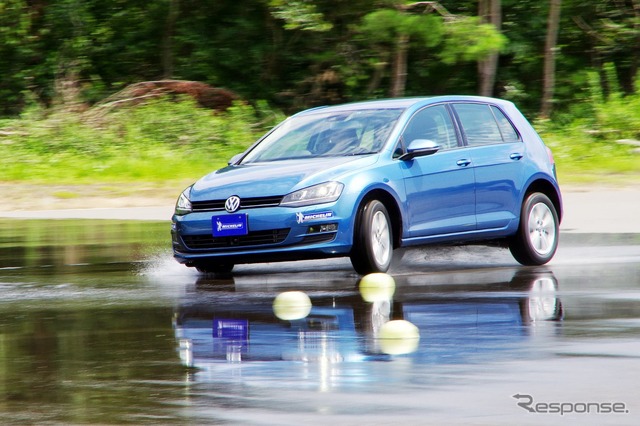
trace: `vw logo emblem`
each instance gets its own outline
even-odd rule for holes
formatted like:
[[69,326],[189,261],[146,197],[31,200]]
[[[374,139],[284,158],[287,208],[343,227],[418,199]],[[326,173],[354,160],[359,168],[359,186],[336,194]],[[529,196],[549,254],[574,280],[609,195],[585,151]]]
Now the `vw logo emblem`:
[[239,197],[234,195],[234,196],[229,197],[225,202],[225,210],[230,213],[234,213],[235,212],[239,209],[240,205],[240,199]]

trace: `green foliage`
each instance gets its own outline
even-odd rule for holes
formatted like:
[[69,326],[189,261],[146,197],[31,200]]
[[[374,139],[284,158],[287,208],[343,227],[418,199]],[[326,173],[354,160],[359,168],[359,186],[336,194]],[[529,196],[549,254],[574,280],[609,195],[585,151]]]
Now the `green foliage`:
[[499,33],[493,25],[480,23],[479,18],[475,17],[460,17],[445,24],[445,40],[444,47],[439,55],[444,64],[450,65],[460,62],[473,61],[484,58],[492,52],[501,50],[507,45],[507,40],[505,36]]
[[32,22],[28,12],[27,5],[24,0],[0,0],[0,115],[19,112],[21,106],[21,92],[25,90],[31,77],[28,66],[33,54],[34,42],[33,38],[29,35]]
[[[235,91],[243,99],[262,99],[289,112],[316,105],[384,96],[388,91],[393,61],[401,43],[406,57],[406,91],[407,95],[476,94],[478,77],[476,60],[497,48],[500,52],[495,95],[513,100],[528,114],[539,111],[542,88],[542,63],[549,2],[536,0],[502,0],[502,32],[477,22],[477,0],[439,0],[443,8],[434,9],[432,3],[397,0],[292,0],[201,1],[191,0],[50,0],[46,1],[0,0],[0,117],[22,117],[0,125],[9,136],[0,136],[3,158],[0,179],[116,179],[116,170],[133,179],[142,176],[169,178],[182,170],[192,170],[193,177],[226,159],[262,133],[261,122],[273,123],[274,118],[268,107],[236,105],[221,118],[195,108],[188,101],[166,106],[153,103],[133,109],[87,114],[70,114],[69,106],[88,107],[133,82],[170,78],[199,81]],[[618,139],[638,139],[638,71],[640,40],[637,36],[638,17],[632,1],[603,1],[563,0],[557,56],[553,123],[543,127],[564,141],[558,149],[586,150],[579,141],[589,140],[588,146],[612,145],[613,157],[628,156],[629,148],[615,143]]]
[[331,30],[333,25],[325,20],[322,13],[318,12],[315,3],[309,0],[269,0],[272,15],[277,18],[285,21],[285,29],[323,32]]
[[360,26],[359,29],[364,35],[366,37],[381,43],[394,43],[396,39],[396,30],[403,17],[401,12],[391,9],[383,9],[372,12],[364,17]]
[[[625,95],[621,90],[614,65],[606,64],[604,68],[604,77],[607,83],[603,85],[595,72],[589,74],[591,93],[591,101],[593,113],[593,124],[597,133],[607,134],[619,139],[625,139],[640,140],[640,89],[640,76],[636,81],[637,90],[635,94]],[[608,93],[604,93],[602,86],[608,87]]]
[[631,95],[623,97],[612,98],[600,106],[596,107],[596,126],[606,132],[611,132],[617,139],[632,139],[640,142],[640,112],[640,95]]
[[56,183],[126,181],[152,181],[194,179],[225,164],[231,156],[244,150],[267,130],[282,118],[281,114],[269,110],[263,102],[254,107],[239,102],[222,114],[197,107],[191,99],[182,99],[178,102],[167,99],[157,99],[141,105],[118,109],[111,112],[94,109],[81,114],[57,112],[43,118],[26,118],[4,122],[4,131],[11,136],[0,140],[3,145],[3,167],[0,171],[0,181],[36,181]]
[[621,184],[629,184],[640,183],[640,154],[632,152],[632,147],[616,143],[614,140],[601,134],[594,134],[589,122],[577,121],[568,126],[559,127],[549,123],[537,122],[535,126],[546,144],[552,150],[557,166],[560,183]]
[[588,73],[591,97],[583,103],[576,105],[570,113],[552,121],[540,121],[535,124],[547,144],[552,149],[558,165],[559,174],[571,181],[596,182],[608,182],[616,180],[615,176],[624,177],[626,183],[640,181],[640,90],[637,94],[625,95],[620,91],[614,67],[609,63],[605,68],[605,77],[608,81],[609,95],[603,93],[601,81],[596,73]]
[[[179,103],[166,99],[157,99],[151,102],[107,112],[96,108],[80,114],[59,111],[52,113],[32,107],[21,119],[0,121],[0,131],[7,136],[0,137],[3,153],[3,166],[0,170],[0,181],[17,181],[56,184],[150,182],[169,182],[173,185],[195,179],[224,165],[230,157],[243,150],[272,126],[284,118],[282,114],[271,109],[262,101],[254,107],[238,103],[224,113],[215,113],[198,107],[189,99],[181,99]],[[609,182],[613,176],[626,175],[625,179],[640,180],[640,155],[631,153],[632,147],[615,142],[627,134],[625,129],[637,132],[640,115],[640,95],[594,100],[590,108],[599,111],[598,115],[561,123],[557,121],[537,121],[535,126],[554,154],[562,182]],[[73,198],[73,194],[55,194],[60,198]],[[623,105],[632,105],[633,113]]]
[[408,13],[394,9],[381,9],[372,12],[364,16],[361,24],[358,29],[367,39],[374,43],[379,43],[394,46],[399,36],[408,36],[422,45],[429,47],[435,46],[441,42],[443,34],[442,19],[431,15],[417,15]]
[[[270,104],[293,111],[304,107],[381,95],[388,89],[389,76],[381,64],[388,64],[402,35],[409,38],[407,87],[410,94],[473,93],[478,79],[475,60],[498,48],[502,52],[496,78],[496,95],[513,98],[527,111],[538,111],[542,88],[542,62],[549,1],[502,0],[502,34],[476,20],[478,0],[441,0],[436,10],[434,3],[397,0],[314,0],[260,0],[203,2],[192,0],[54,0],[46,1],[0,0],[0,116],[19,115],[32,96],[48,106],[62,103],[61,81],[73,83],[78,101],[92,104],[134,82],[170,78],[199,81],[233,90],[245,99],[266,99]],[[586,71],[602,72],[600,63],[616,63],[622,93],[633,93],[640,49],[637,14],[631,1],[586,2],[579,0],[563,0],[557,58],[557,85],[555,109],[564,112],[589,96]],[[327,88],[318,82],[327,70],[334,73],[330,84],[337,94],[326,97]]]

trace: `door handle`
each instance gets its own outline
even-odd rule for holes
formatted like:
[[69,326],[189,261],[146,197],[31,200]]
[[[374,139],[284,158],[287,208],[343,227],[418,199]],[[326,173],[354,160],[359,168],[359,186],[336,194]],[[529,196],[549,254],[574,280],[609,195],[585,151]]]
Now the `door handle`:
[[523,156],[523,154],[519,153],[513,153],[510,155],[510,159],[515,160],[520,160]]
[[456,164],[459,166],[464,167],[468,166],[471,162],[471,160],[465,159],[459,159]]

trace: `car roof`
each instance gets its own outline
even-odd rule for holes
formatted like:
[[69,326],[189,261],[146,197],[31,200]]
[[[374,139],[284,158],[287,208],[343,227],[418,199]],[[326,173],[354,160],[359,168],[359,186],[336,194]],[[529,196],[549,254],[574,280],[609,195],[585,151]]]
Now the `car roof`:
[[363,101],[329,106],[322,106],[302,111],[294,115],[301,115],[318,112],[345,111],[365,109],[407,109],[413,106],[419,105],[421,106],[443,102],[461,101],[466,102],[485,102],[497,104],[512,103],[505,100],[494,98],[478,96],[462,95],[447,95],[445,96],[419,97],[383,99]]

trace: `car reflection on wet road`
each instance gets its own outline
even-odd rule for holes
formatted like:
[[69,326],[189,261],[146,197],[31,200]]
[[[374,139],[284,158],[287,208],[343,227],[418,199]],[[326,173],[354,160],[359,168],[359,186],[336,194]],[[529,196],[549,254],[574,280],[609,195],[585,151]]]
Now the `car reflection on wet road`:
[[[240,266],[233,277],[207,277],[178,265],[171,258],[165,223],[138,223],[115,221],[33,221],[0,220],[0,408],[5,424],[57,423],[236,424],[442,424],[555,424],[568,421],[584,424],[636,424],[640,401],[635,391],[640,365],[640,235],[564,234],[555,260],[542,268],[518,267],[506,250],[485,247],[445,248],[408,251],[391,272],[396,286],[362,289],[347,260]],[[381,327],[393,320],[404,320],[418,327],[419,339],[381,339]],[[293,311],[274,310],[274,299],[290,292],[311,304]]]
[[[485,356],[495,359],[503,351],[513,350],[527,338],[530,331],[526,326],[539,321],[558,321],[562,319],[561,301],[556,297],[557,281],[551,272],[505,271],[515,275],[504,282],[443,286],[434,291],[423,287],[417,289],[401,286],[400,292],[391,291],[374,294],[346,289],[335,291],[309,290],[312,306],[309,313],[300,318],[280,319],[272,310],[273,293],[233,292],[217,287],[208,280],[199,280],[199,286],[184,298],[176,313],[176,334],[180,341],[182,359],[186,365],[213,369],[219,360],[235,362],[281,360],[317,361],[331,363],[374,360],[391,360],[393,355],[411,354],[412,363],[421,364],[459,363]],[[422,330],[422,348],[400,337],[391,340],[381,347],[378,332],[382,324],[395,319],[405,319]],[[340,382],[340,387],[349,386],[348,380]],[[497,271],[492,277],[500,280],[501,276]],[[367,381],[389,379],[370,377]],[[279,337],[278,344],[272,344],[275,337]]]

